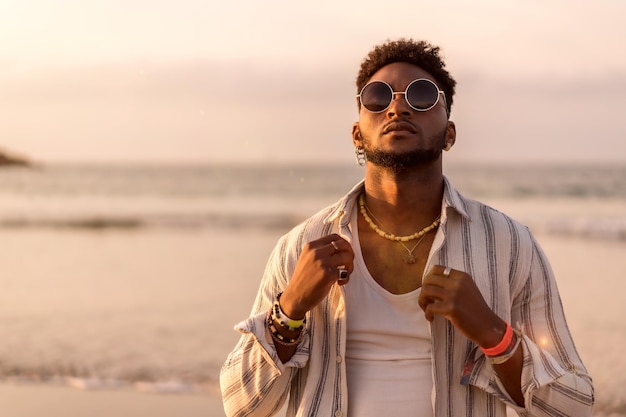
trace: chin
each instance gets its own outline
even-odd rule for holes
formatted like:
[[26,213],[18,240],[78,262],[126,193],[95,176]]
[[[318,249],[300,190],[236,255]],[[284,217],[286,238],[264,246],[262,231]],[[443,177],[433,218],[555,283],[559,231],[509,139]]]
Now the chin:
[[441,150],[426,150],[421,149],[405,152],[396,152],[377,150],[365,150],[367,160],[373,164],[381,167],[390,168],[400,171],[409,168],[426,165],[433,163],[440,159],[442,152]]

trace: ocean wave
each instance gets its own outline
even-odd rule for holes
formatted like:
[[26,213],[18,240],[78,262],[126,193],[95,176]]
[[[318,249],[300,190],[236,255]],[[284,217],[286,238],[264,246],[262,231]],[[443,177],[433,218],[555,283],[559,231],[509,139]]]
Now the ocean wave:
[[14,218],[4,219],[0,221],[0,228],[13,229],[46,228],[65,229],[132,229],[144,226],[142,219],[124,218],[115,218],[93,217],[92,218],[72,219],[61,219],[41,218],[37,219],[29,218]]
[[82,390],[91,390],[132,389],[140,392],[160,394],[193,393],[203,393],[214,394],[219,392],[219,384],[217,380],[218,370],[213,368],[211,376],[207,374],[191,376],[187,374],[162,376],[155,370],[143,370],[142,376],[137,375],[133,376],[120,374],[116,376],[91,375],[80,372],[69,372],[65,369],[52,369],[49,365],[44,369],[18,369],[14,367],[0,366],[0,382],[15,384],[61,385]]
[[43,380],[28,374],[23,376],[14,376],[6,378],[0,378],[0,382],[4,383],[24,385],[28,384],[65,386],[76,389],[89,391],[106,390],[115,390],[130,389],[139,392],[157,394],[200,394],[219,395],[219,386],[218,382],[192,384],[184,381],[174,379],[161,381],[138,381],[131,383],[123,381],[107,379],[67,377],[60,376],[53,378]]
[[303,217],[294,214],[282,213],[272,213],[252,215],[243,214],[209,213],[202,214],[152,215],[121,216],[91,215],[72,217],[52,217],[48,216],[36,217],[12,217],[0,218],[0,229],[67,229],[92,230],[117,229],[128,230],[158,228],[183,229],[199,229],[214,228],[231,230],[236,229],[287,230],[302,221]]
[[550,218],[526,222],[532,231],[551,235],[600,240],[619,241],[626,241],[626,218],[604,219],[573,218],[571,219]]
[[[34,229],[84,230],[89,231],[112,230],[137,231],[153,229],[205,230],[213,229],[242,231],[253,230],[286,232],[306,218],[305,214],[291,213],[236,213],[217,212],[213,213],[191,213],[131,215],[106,215],[17,217],[0,218],[0,229],[12,229],[17,230]],[[553,235],[616,241],[626,241],[626,216],[601,218],[593,216],[581,217],[564,217],[545,215],[518,219],[533,231]]]

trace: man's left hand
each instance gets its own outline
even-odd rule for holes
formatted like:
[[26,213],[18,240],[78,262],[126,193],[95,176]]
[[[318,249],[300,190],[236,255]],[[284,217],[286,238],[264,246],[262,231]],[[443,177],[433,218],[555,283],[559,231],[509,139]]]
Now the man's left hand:
[[[467,337],[482,347],[496,346],[503,337],[506,326],[505,322],[493,312],[487,304],[471,276],[463,271],[451,269],[447,271],[445,266],[435,265],[425,276],[422,283],[422,289],[418,300],[420,307],[424,310],[426,319],[432,321],[436,315],[442,315]],[[444,272],[449,272],[445,276]]]

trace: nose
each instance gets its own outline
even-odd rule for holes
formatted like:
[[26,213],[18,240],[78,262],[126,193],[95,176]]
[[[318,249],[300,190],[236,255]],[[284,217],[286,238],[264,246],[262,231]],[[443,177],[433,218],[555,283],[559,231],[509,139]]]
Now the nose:
[[393,97],[391,102],[387,110],[388,117],[392,118],[396,116],[407,116],[411,114],[412,108],[408,104],[406,100],[405,92],[393,92]]

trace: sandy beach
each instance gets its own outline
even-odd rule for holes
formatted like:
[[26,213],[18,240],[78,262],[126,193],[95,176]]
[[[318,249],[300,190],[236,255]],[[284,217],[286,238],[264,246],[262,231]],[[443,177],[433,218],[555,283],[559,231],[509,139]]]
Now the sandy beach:
[[[556,272],[563,301],[578,348],[594,379],[599,409],[595,416],[623,416],[626,405],[621,387],[626,386],[626,360],[620,349],[626,337],[620,320],[626,312],[622,294],[626,286],[621,278],[626,274],[625,242],[574,238],[539,234],[537,238],[548,255]],[[119,241],[131,239],[134,247],[145,248],[134,253],[132,264],[125,266],[130,271],[135,271],[142,264],[160,259],[172,270],[180,268],[199,277],[208,274],[214,290],[206,301],[207,315],[215,314],[216,308],[223,312],[223,318],[214,317],[200,328],[210,334],[217,332],[205,348],[199,348],[203,339],[198,339],[198,346],[190,346],[191,351],[209,349],[212,357],[224,359],[237,337],[231,326],[247,315],[265,262],[277,236],[249,232],[233,233],[212,231],[211,233],[149,236],[145,237],[141,234],[116,237],[112,235],[98,238],[98,249],[100,256],[110,256],[118,250]],[[0,416],[19,417],[44,416],[82,417],[127,416],[165,417],[224,416],[218,392],[184,393],[145,393],[130,389],[102,389],[84,390],[64,386],[11,383],[5,381],[0,387]],[[87,253],[89,247],[78,248],[90,240],[75,234],[56,235],[55,243]],[[246,262],[238,263],[233,274],[233,260],[241,255],[242,241],[246,244]],[[165,260],[167,251],[174,247],[187,255]],[[213,379],[217,380],[217,366],[212,364]],[[15,250],[19,250],[20,239],[13,239]],[[176,300],[185,301],[184,293],[178,293]],[[50,253],[48,261],[52,262],[54,253]],[[64,261],[61,257],[54,255],[56,261]]]
[[83,391],[66,387],[22,385],[6,385],[0,385],[0,414],[4,417],[107,417],[120,416],[171,417],[180,416],[191,417],[224,416],[221,400],[217,396],[178,394],[167,395],[145,394],[127,390],[113,391]]
[[[8,248],[0,253],[0,263],[3,271],[20,271],[19,284],[15,275],[4,274],[5,290],[0,296],[4,308],[0,315],[0,321],[7,332],[3,341],[5,352],[21,363],[38,367],[38,352],[45,352],[47,361],[94,361],[102,357],[109,357],[106,367],[130,366],[130,362],[145,362],[139,370],[154,366],[152,377],[159,377],[159,367],[175,363],[174,371],[183,374],[196,370],[211,382],[190,389],[183,383],[174,384],[173,388],[138,384],[118,387],[88,380],[66,383],[62,381],[38,382],[0,373],[0,417],[60,416],[64,417],[93,417],[126,416],[164,417],[225,416],[217,384],[219,367],[239,337],[233,329],[234,324],[247,316],[267,257],[279,234],[254,231],[239,233],[213,231],[196,233],[182,232],[166,232],[132,233],[113,231],[97,234],[90,232],[60,232],[53,230],[4,231],[0,235],[0,246]],[[237,263],[242,240],[254,249],[246,256],[246,262]],[[53,285],[45,291],[34,291],[43,281]],[[37,262],[32,262],[21,254],[37,252]],[[38,332],[39,342],[33,343],[32,332]],[[153,326],[157,333],[140,330]]]

